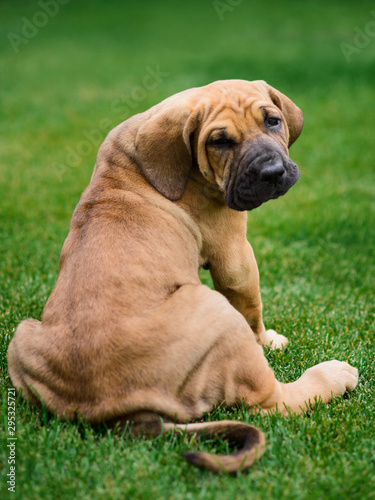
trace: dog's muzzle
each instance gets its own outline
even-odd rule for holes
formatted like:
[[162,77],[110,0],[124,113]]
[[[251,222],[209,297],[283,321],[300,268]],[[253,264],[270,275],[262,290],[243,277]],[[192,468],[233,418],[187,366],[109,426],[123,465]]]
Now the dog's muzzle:
[[240,162],[235,173],[229,177],[226,192],[226,202],[229,207],[238,211],[251,210],[258,207],[262,204],[271,199],[275,199],[285,194],[297,181],[299,177],[299,171],[297,165],[280,149],[272,149],[261,147],[261,152],[259,147],[254,147]]

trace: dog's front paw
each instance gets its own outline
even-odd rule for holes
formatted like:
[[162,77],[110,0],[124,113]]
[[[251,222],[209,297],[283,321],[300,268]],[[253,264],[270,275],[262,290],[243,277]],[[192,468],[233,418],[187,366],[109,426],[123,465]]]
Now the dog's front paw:
[[269,329],[271,330],[266,330],[265,335],[264,333],[265,341],[263,344],[268,346],[273,350],[277,349],[281,349],[285,347],[288,343],[288,339],[284,336],[280,334],[279,335],[276,331]]

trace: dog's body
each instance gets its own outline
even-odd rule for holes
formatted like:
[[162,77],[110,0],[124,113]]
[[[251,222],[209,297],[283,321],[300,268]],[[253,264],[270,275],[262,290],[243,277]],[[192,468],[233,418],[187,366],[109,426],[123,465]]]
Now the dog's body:
[[[154,415],[161,415],[166,422],[185,422],[198,417],[220,402],[230,405],[243,401],[252,406],[285,411],[285,405],[297,412],[317,396],[327,400],[357,385],[357,370],[344,363],[333,360],[308,369],[296,383],[284,384],[277,381],[264,356],[261,344],[284,345],[286,338],[264,329],[257,265],[246,235],[246,211],[285,193],[298,178],[298,168],[288,157],[288,147],[298,136],[302,128],[302,113],[290,100],[263,82],[233,81],[221,82],[183,92],[114,128],[100,148],[94,173],[74,212],[69,234],[62,250],[58,281],[44,309],[42,321],[26,320],[20,324],[9,348],[9,370],[13,383],[30,399],[41,398],[49,410],[71,420],[78,412],[92,422],[152,421]],[[199,283],[198,269],[201,265],[209,266],[217,292]],[[234,470],[239,467],[241,457],[227,469]],[[258,434],[259,449],[264,444]]]

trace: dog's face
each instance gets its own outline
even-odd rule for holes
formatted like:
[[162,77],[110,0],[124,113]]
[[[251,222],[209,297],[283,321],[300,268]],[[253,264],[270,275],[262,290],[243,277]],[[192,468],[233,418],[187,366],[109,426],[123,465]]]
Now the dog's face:
[[136,156],[143,172],[151,184],[162,194],[173,201],[182,197],[194,162],[207,182],[216,185],[223,195],[228,206],[236,210],[251,210],[265,202],[283,195],[299,178],[298,168],[288,157],[288,148],[297,138],[302,130],[303,122],[302,112],[287,97],[263,82],[248,82],[237,80],[229,80],[215,83],[198,89],[194,89],[178,94],[156,106],[150,117],[138,132],[136,142]]

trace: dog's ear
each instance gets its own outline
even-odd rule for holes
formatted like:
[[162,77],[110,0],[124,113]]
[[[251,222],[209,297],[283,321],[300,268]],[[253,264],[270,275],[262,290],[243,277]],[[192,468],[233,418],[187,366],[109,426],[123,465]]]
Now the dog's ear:
[[170,200],[175,201],[180,199],[185,191],[192,163],[191,137],[198,125],[197,113],[191,111],[188,106],[183,103],[169,103],[154,111],[139,128],[135,140],[135,148],[136,160],[146,178],[157,191]]
[[301,110],[286,96],[277,90],[270,86],[271,85],[266,84],[268,93],[270,97],[273,102],[282,112],[285,118],[289,131],[289,136],[288,147],[290,147],[296,140],[299,136],[302,130],[303,126],[303,114]]

